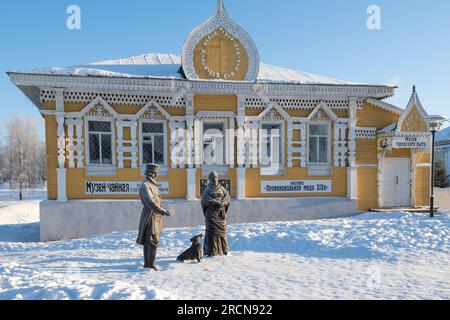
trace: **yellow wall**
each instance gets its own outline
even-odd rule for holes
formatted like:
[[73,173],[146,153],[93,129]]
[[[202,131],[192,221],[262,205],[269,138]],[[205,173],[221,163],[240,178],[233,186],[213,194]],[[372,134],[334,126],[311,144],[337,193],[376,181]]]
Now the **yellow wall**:
[[395,122],[399,119],[399,115],[379,108],[371,105],[365,101],[362,109],[357,111],[357,127],[371,127],[376,128],[380,130]]
[[371,208],[376,208],[378,205],[377,201],[378,197],[377,172],[377,168],[361,168],[357,170],[358,199],[358,209],[361,211],[367,211]]
[[46,146],[46,159],[47,173],[48,195],[48,199],[53,200],[57,200],[57,181],[56,170],[58,166],[58,157],[57,134],[57,124],[55,116],[45,116],[45,124]]
[[[345,197],[347,193],[347,168],[332,168],[332,177],[313,177],[309,176],[306,168],[286,168],[285,175],[281,177],[260,176],[260,169],[248,169],[246,179],[246,196],[250,198],[257,197],[271,197],[275,195],[263,195],[260,191],[260,182],[264,180],[332,180],[333,191],[328,194],[295,194],[281,195],[286,197],[305,196],[334,196]],[[67,184],[68,199],[98,199],[98,196],[85,196],[84,191],[86,181],[141,181],[140,169],[131,169],[131,161],[125,161],[125,169],[117,169],[116,177],[86,177],[85,169],[68,169]],[[54,116],[45,116],[48,181],[48,199],[57,199],[57,181],[56,177],[57,159],[57,124]],[[377,206],[377,168],[360,168],[358,172],[358,208],[363,211]],[[237,113],[237,97],[233,95],[195,95],[194,100],[194,106],[195,112],[204,111],[228,111]],[[383,128],[399,119],[398,115],[378,108],[365,103],[363,109],[357,112],[358,119],[357,126]],[[168,181],[170,185],[170,193],[169,198],[185,198],[187,191],[185,169],[169,169],[169,177],[160,177],[158,181]],[[417,168],[415,172],[415,197],[417,205],[428,205],[430,168]],[[376,140],[356,139],[357,148],[356,155],[357,164],[377,164],[377,144]],[[138,112],[141,108],[137,106],[128,106],[112,105],[119,114],[130,114]],[[397,149],[386,153],[385,157],[394,157],[407,158],[411,157],[410,149]],[[236,196],[236,169],[230,169],[227,178],[231,180],[232,196]],[[80,112],[87,104],[66,104],[66,112]],[[291,116],[300,117],[307,117],[312,110],[286,110]],[[176,108],[165,108],[173,116],[184,116],[185,110]],[[257,116],[264,110],[260,109],[246,109],[247,116]],[[122,199],[137,198],[137,196],[100,196],[105,199]],[[429,163],[429,153],[423,152],[418,163]],[[347,117],[346,111],[336,111],[339,117]],[[124,129],[124,136],[126,140],[131,134],[129,129]],[[46,108],[54,111],[54,103],[46,103]],[[168,163],[170,163],[170,143],[167,144]],[[197,169],[197,184],[201,178],[201,170]],[[287,140],[285,146],[285,159],[287,159]],[[196,191],[198,197],[200,197],[199,184]],[[297,160],[294,165],[299,165]]]
[[220,111],[233,112],[237,115],[237,96],[233,95],[195,95],[194,100],[194,109],[195,113],[202,111]]
[[428,127],[420,112],[418,110],[416,106],[414,106],[404,120],[401,127],[401,131],[404,132],[426,132],[428,131]]

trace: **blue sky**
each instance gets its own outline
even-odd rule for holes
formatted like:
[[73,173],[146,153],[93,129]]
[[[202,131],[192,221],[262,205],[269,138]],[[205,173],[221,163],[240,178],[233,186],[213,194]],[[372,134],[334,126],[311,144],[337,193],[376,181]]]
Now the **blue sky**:
[[[396,96],[389,101],[402,107],[408,103],[412,85],[416,84],[423,104],[430,114],[442,114],[450,117],[450,0],[348,0],[344,1],[334,0],[225,0],[226,8],[235,21],[246,29],[257,43],[262,62],[354,82],[392,84],[399,86]],[[5,73],[9,70],[23,70],[43,67],[79,65],[93,61],[124,57],[148,52],[179,53],[189,31],[212,15],[217,0],[136,0],[118,1],[96,0],[45,0],[35,1],[15,0],[2,2],[0,16],[0,134],[4,134],[5,122],[16,116],[32,116],[43,138],[43,123],[36,109],[9,80]],[[73,4],[78,5],[82,12],[81,30],[70,31],[66,27],[67,7]],[[368,5],[378,5],[381,9],[382,30],[372,31],[366,27]]]

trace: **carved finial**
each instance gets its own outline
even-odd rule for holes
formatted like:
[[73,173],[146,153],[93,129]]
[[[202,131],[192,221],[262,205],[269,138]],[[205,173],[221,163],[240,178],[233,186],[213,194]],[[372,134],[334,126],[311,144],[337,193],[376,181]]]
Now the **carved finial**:
[[217,11],[220,12],[224,11],[225,10],[223,0],[217,0]]
[[416,93],[416,87],[417,86],[413,85],[413,93]]

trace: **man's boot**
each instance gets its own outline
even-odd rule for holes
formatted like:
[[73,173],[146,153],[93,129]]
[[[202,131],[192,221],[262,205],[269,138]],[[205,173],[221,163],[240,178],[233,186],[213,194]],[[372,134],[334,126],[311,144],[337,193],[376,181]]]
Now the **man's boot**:
[[152,245],[150,248],[149,259],[149,268],[153,269],[154,271],[158,271],[158,269],[156,265],[156,261],[157,247]]
[[150,268],[150,256],[149,252],[150,250],[148,245],[144,245],[143,251],[144,253],[144,268]]

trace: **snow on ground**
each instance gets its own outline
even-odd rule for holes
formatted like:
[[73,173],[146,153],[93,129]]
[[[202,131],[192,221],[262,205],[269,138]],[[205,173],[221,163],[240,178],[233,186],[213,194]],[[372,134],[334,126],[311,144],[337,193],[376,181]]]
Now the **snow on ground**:
[[141,248],[135,244],[136,232],[116,233],[98,236],[87,239],[46,243],[38,243],[39,225],[36,220],[38,210],[34,199],[20,204],[12,201],[7,210],[25,218],[16,218],[14,224],[0,221],[0,299],[238,299],[450,299],[449,215],[441,215],[433,220],[424,215],[402,213],[366,214],[352,218],[284,223],[266,223],[229,226],[229,237],[232,255],[228,257],[205,259],[202,264],[174,262],[179,253],[189,246],[190,236],[203,232],[202,228],[170,229],[163,234],[159,255],[159,264],[163,271],[157,273],[141,270]]

